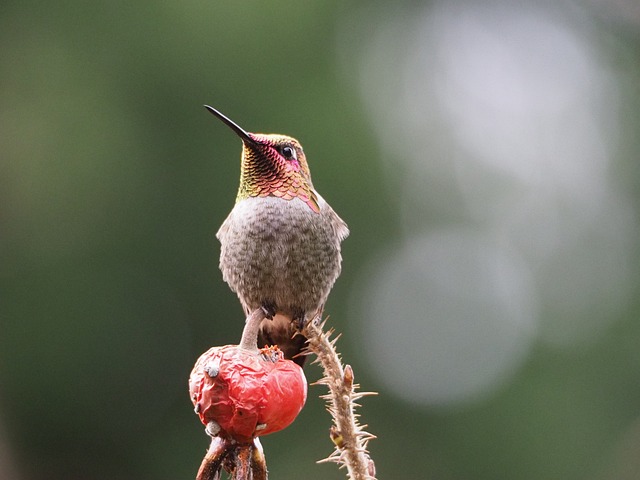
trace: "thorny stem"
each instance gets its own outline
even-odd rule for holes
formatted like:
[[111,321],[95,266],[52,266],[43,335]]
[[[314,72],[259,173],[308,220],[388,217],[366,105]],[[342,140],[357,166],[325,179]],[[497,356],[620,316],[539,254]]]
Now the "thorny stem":
[[308,351],[317,355],[316,362],[321,363],[324,373],[324,377],[316,383],[328,385],[329,394],[322,397],[328,402],[327,409],[335,421],[330,431],[330,436],[337,449],[327,458],[320,462],[334,462],[346,467],[348,471],[348,479],[353,480],[375,480],[375,466],[366,449],[368,441],[376,437],[363,430],[364,426],[358,424],[354,410],[357,405],[356,401],[363,396],[376,394],[368,392],[354,392],[358,386],[353,383],[354,378],[352,369],[349,365],[343,367],[340,357],[335,348],[337,337],[332,340],[330,338],[333,331],[323,332],[324,322],[320,323],[320,317],[318,316],[307,323],[302,332],[308,340]]

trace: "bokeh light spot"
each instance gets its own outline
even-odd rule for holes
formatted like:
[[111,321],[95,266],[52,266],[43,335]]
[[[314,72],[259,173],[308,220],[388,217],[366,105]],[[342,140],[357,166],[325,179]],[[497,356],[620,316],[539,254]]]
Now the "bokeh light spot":
[[376,366],[380,381],[385,388],[408,401],[430,405],[458,404],[486,395],[508,378],[526,356],[530,344],[535,335],[535,317],[531,300],[535,296],[527,267],[514,252],[496,246],[493,240],[478,232],[462,229],[442,231],[410,239],[407,244],[377,262],[359,294],[359,333],[365,341],[367,361]]

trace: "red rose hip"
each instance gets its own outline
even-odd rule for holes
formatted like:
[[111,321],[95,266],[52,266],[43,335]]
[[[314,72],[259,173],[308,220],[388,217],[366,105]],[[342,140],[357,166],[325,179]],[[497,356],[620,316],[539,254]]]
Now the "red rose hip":
[[301,410],[306,400],[307,386],[302,368],[290,360],[285,360],[281,351],[276,347],[270,347],[259,350],[256,346],[258,328],[265,314],[257,310],[248,318],[240,345],[229,345],[211,348],[198,359],[191,373],[189,384],[190,395],[198,415],[210,435],[226,436],[240,443],[250,443],[255,437],[279,431],[291,424]]

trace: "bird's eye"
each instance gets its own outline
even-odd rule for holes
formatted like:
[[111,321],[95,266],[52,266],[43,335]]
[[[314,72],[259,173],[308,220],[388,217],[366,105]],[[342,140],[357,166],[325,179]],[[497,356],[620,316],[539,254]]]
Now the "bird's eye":
[[281,150],[282,155],[288,160],[295,159],[297,159],[296,152],[296,151],[293,147],[289,146],[283,146]]

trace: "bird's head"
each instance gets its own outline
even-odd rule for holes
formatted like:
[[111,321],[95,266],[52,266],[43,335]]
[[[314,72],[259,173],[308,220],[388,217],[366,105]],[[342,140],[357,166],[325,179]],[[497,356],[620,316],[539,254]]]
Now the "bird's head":
[[250,197],[260,197],[273,196],[288,200],[298,198],[305,202],[314,212],[319,212],[317,196],[313,187],[307,161],[301,145],[296,139],[285,135],[275,134],[257,134],[247,132],[217,110],[209,106],[204,105],[210,112],[224,123],[239,136],[243,143],[240,183],[237,202]]

